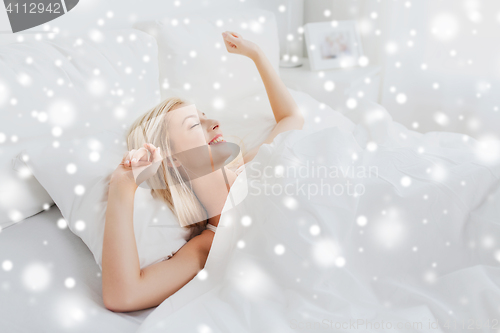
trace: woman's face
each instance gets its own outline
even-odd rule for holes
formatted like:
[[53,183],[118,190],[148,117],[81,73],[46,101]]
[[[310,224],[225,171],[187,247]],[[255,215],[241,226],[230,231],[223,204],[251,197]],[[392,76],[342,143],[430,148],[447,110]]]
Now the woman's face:
[[198,110],[194,104],[187,105],[182,103],[167,113],[168,128],[168,132],[170,144],[173,154],[175,154],[192,149],[197,147],[216,144],[220,142],[225,142],[221,131],[219,122],[213,119],[209,119],[204,113]]
[[[190,183],[191,188],[195,192],[210,218],[220,213],[227,198],[229,184],[227,178],[223,172],[224,163],[232,156],[236,144],[225,142],[218,120],[210,119],[193,104],[181,104],[172,109],[164,115],[166,123],[166,133],[172,156],[167,157],[167,165],[170,171],[176,171],[176,175],[171,176],[169,186]],[[200,222],[197,220],[190,223]]]
[[238,146],[232,143],[226,142],[223,137],[219,122],[216,120],[210,119],[202,112],[198,110],[194,104],[187,105],[182,103],[166,114],[167,126],[167,133],[173,159],[169,161],[169,166],[177,168],[182,167],[183,172],[188,172],[182,176],[187,177],[192,180],[196,178],[209,174],[223,167],[228,159],[232,156],[236,157],[240,151]]

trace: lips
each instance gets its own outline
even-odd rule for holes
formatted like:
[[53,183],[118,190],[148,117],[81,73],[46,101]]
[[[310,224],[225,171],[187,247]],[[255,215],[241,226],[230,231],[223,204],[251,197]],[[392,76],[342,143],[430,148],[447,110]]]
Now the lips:
[[212,145],[222,142],[226,142],[223,137],[222,134],[217,134],[208,144],[208,145]]

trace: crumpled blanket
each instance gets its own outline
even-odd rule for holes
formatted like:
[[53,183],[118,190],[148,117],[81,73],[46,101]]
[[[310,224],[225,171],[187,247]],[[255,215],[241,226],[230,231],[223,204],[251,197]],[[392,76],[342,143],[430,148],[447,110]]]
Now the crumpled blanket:
[[379,108],[363,114],[355,127],[350,129],[333,126],[319,130],[290,131],[279,135],[272,144],[264,144],[233,185],[230,195],[245,199],[233,207],[227,202],[205,268],[189,283],[155,309],[143,323],[138,332],[349,332],[490,332],[500,329],[500,145],[498,141],[480,142],[465,135],[447,132],[416,133],[393,121],[385,110]]

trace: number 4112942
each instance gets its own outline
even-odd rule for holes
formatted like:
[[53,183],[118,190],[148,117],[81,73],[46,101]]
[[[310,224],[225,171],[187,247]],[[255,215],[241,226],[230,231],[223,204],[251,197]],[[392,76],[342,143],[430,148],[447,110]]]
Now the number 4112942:
[[13,12],[18,13],[41,13],[46,12],[58,14],[62,12],[60,12],[61,7],[60,3],[50,3],[46,6],[42,3],[28,3],[30,4],[25,3],[21,5],[17,3],[13,6],[12,3],[9,3],[6,10],[9,14]]

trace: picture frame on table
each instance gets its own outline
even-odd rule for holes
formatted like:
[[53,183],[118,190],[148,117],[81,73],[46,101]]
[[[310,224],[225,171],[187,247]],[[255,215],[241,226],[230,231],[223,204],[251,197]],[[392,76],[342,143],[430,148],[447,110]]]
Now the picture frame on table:
[[358,66],[358,59],[363,56],[363,50],[361,40],[356,26],[356,22],[352,20],[338,21],[332,21],[308,23],[304,26],[304,30],[309,61],[311,70],[316,71],[329,69],[353,67]]

